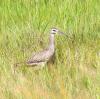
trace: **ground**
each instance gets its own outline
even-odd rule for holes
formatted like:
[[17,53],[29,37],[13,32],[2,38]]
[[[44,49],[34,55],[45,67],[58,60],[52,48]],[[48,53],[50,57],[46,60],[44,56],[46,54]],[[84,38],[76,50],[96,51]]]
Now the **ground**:
[[[0,98],[3,99],[62,99],[100,99],[100,1],[96,0],[38,0],[0,0]],[[56,27],[65,33],[65,36],[60,36],[56,35],[55,40],[55,59],[53,64],[46,65],[46,67],[41,70],[35,72],[33,68],[27,68],[25,64],[16,69],[16,73],[13,72],[15,63],[24,61],[33,53],[43,49],[48,46],[48,42],[49,32],[52,27]]]

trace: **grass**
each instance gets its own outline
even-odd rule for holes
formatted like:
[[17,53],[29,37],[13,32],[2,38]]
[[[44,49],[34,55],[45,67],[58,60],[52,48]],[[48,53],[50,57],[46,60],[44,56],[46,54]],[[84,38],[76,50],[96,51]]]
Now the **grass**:
[[[0,0],[0,98],[3,99],[62,99],[100,99],[100,5],[100,0]],[[17,73],[13,75],[13,63],[20,62],[26,60],[30,56],[32,52],[35,52],[40,50],[47,46],[48,40],[49,30],[53,27],[57,27],[63,31],[67,35],[62,37],[56,36],[55,38],[56,44],[55,59],[55,63],[51,65],[51,69],[47,68],[50,66],[47,66],[43,69],[36,72],[31,68],[27,68],[23,66],[17,69]]]

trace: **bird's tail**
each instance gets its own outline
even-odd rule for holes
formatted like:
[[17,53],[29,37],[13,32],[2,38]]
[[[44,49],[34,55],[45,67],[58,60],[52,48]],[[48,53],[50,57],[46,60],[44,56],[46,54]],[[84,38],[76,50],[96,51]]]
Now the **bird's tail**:
[[18,62],[20,63],[15,63],[14,66],[13,71],[14,69],[14,75],[16,73],[17,67],[19,67],[20,65],[20,67],[26,63],[24,62]]
[[21,66],[25,64],[25,62],[18,62],[20,63],[15,63],[14,66],[15,68],[19,66]]
[[17,67],[21,66],[20,67],[26,63],[24,62],[18,62],[20,63],[15,63],[14,66],[14,74],[15,72],[17,68]]

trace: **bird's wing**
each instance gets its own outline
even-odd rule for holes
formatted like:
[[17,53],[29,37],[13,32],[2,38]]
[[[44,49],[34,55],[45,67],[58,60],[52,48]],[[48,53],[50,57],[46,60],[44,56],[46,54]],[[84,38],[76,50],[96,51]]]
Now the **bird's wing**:
[[46,50],[40,52],[35,54],[36,55],[32,55],[31,58],[26,62],[28,63],[32,64],[30,63],[36,63],[48,61],[51,55],[49,51],[49,50],[46,49]]

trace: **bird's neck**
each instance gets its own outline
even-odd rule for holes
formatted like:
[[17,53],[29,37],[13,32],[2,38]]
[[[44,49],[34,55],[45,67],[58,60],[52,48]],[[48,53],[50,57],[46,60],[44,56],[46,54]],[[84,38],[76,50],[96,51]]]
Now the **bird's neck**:
[[50,34],[49,43],[49,49],[55,50],[54,49],[54,45],[55,41],[54,38],[54,34]]

